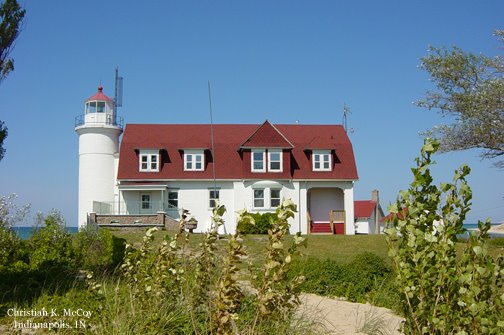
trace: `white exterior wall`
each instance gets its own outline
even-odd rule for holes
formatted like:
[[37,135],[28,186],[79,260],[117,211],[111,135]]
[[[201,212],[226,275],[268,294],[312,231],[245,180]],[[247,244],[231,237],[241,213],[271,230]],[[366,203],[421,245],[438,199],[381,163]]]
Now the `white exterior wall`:
[[367,218],[358,218],[355,223],[355,229],[357,234],[369,234],[370,232],[370,226],[369,219]]
[[[236,228],[234,199],[233,182],[229,181],[221,182],[205,181],[187,181],[183,182],[168,182],[169,189],[178,189],[178,208],[189,210],[191,215],[198,221],[198,226],[196,232],[207,232],[211,227],[212,208],[210,208],[209,197],[210,190],[216,186],[219,191],[219,202],[226,206],[227,211],[223,217],[225,224],[225,231],[228,233],[234,233]],[[224,233],[224,227],[219,231]]]
[[354,201],[353,186],[353,182],[347,182],[344,189],[345,215],[346,213],[345,226],[345,235],[355,235],[354,214]]
[[116,157],[118,153],[118,147],[119,137],[122,131],[120,127],[111,126],[91,127],[85,125],[76,128],[79,138],[79,185],[78,224],[79,228],[83,228],[87,222],[87,214],[93,211],[93,201],[110,202],[114,201],[114,192],[116,181]]
[[[235,212],[244,209],[254,213],[257,212],[261,213],[268,212],[275,212],[276,208],[270,206],[270,189],[281,189],[280,196],[281,200],[286,199],[291,199],[298,207],[298,211],[292,219],[290,219],[291,233],[295,233],[299,231],[306,235],[306,229],[302,231],[302,216],[306,217],[306,208],[304,211],[304,215],[301,211],[299,182],[296,182],[284,180],[280,181],[268,180],[247,180],[247,181],[234,182],[235,192]],[[254,208],[254,199],[253,194],[255,189],[264,189],[264,197],[265,207],[261,208]]]
[[[284,180],[280,181],[266,180],[237,180],[235,181],[217,181],[216,186],[219,191],[220,203],[226,206],[227,211],[224,217],[226,229],[221,228],[220,233],[235,233],[238,216],[237,212],[243,209],[253,212],[274,212],[276,208],[270,208],[269,188],[281,189],[281,199],[291,199],[299,208],[294,218],[290,219],[291,233],[301,232],[303,234],[309,234],[309,223],[307,219],[308,191],[312,189],[330,194],[337,193],[337,205],[344,209],[346,214],[346,223],[345,230],[346,234],[355,234],[353,203],[353,182],[321,181],[292,181]],[[195,232],[207,232],[211,227],[211,220],[212,210],[209,206],[209,191],[214,188],[214,181],[171,181],[166,184],[167,189],[164,193],[165,204],[167,202],[168,190],[178,190],[178,207],[189,210],[191,214],[198,220],[198,226]],[[149,191],[129,190],[121,190],[121,200],[127,203],[131,202],[134,206],[138,207],[141,193],[151,193],[151,201],[156,202],[161,201],[162,192],[158,189]],[[259,188],[265,190],[265,208],[253,208],[253,191]],[[322,197],[317,205],[326,204],[326,208],[336,209],[332,198],[325,199]],[[324,214],[328,217],[328,212]]]

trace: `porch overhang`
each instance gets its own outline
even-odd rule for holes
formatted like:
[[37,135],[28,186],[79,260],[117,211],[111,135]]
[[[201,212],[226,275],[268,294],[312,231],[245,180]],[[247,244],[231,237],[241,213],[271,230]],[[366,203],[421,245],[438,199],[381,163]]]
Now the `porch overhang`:
[[157,190],[161,191],[166,190],[168,189],[168,185],[165,183],[125,183],[127,184],[120,183],[117,188],[121,191],[148,191]]

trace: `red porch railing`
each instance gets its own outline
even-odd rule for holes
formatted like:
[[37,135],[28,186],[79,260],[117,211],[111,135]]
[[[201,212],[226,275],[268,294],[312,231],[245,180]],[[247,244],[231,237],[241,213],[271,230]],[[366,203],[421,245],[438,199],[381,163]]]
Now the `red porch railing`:
[[329,221],[315,222],[311,220],[310,212],[307,213],[307,217],[310,229],[310,233],[315,233],[338,234],[345,234],[345,210],[330,210],[329,215]]

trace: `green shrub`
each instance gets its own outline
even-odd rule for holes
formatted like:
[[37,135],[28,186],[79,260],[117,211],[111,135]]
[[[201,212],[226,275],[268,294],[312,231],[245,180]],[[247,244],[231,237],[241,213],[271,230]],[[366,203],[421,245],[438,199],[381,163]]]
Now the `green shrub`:
[[54,269],[75,269],[75,257],[72,242],[72,236],[65,228],[63,219],[61,215],[58,211],[51,211],[43,220],[45,225],[34,232],[29,241],[32,251],[30,255],[30,265],[32,269],[37,269],[47,271]]
[[21,240],[17,235],[11,228],[5,227],[0,226],[0,266],[4,266],[14,263],[18,258],[19,248],[21,244]]
[[115,267],[122,261],[124,254],[124,249],[125,241],[114,236],[106,229],[100,229],[96,226],[89,225],[84,228],[74,235],[74,242],[76,257],[80,267],[87,270],[99,271]]
[[372,302],[381,306],[392,308],[396,300],[393,296],[395,291],[390,289],[392,280],[391,275],[391,270],[383,258],[369,252],[365,252],[355,256],[351,262],[346,264],[339,264],[332,260],[326,259],[324,260],[311,257],[294,262],[292,274],[302,274],[307,278],[300,288],[305,292],[329,296],[343,297],[351,301],[358,302]]
[[421,151],[421,157],[416,159],[417,166],[412,169],[414,177],[409,189],[400,193],[396,204],[389,208],[392,215],[391,226],[385,230],[388,236],[389,250],[397,275],[397,284],[401,299],[400,306],[405,317],[404,334],[504,334],[504,328],[504,297],[502,293],[504,281],[504,259],[501,254],[495,260],[487,251],[488,232],[491,222],[479,223],[479,232],[470,235],[464,250],[457,256],[456,243],[460,234],[464,232],[463,223],[470,208],[472,193],[465,179],[471,170],[465,165],[456,170],[452,183],[442,183],[439,188],[433,184],[433,178],[430,173],[431,155],[437,151],[440,143],[427,139]]
[[265,213],[255,213],[251,214],[251,215],[255,223],[244,221],[238,222],[237,229],[241,234],[268,234],[268,230],[272,228],[274,222],[278,222],[278,215],[275,213],[271,213],[267,212]]
[[22,222],[28,213],[31,206],[27,205],[19,207],[15,204],[16,194],[11,194],[13,195],[0,197],[0,266],[6,266],[26,257],[26,249],[24,244],[14,231],[12,227],[18,222]]

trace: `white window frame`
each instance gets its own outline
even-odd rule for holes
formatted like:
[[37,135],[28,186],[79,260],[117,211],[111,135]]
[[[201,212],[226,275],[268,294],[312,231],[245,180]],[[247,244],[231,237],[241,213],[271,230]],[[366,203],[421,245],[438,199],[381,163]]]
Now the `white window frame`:
[[[281,202],[281,189],[279,188],[270,188],[270,208],[276,208],[280,206]],[[273,197],[273,191],[278,191],[278,197]],[[273,200],[278,200],[278,204],[276,205],[273,204]]]
[[[332,158],[331,151],[329,150],[314,150],[312,153],[312,167],[313,171],[331,171],[332,169]],[[323,167],[326,162],[328,163],[328,167]],[[319,165],[319,167],[316,167],[317,162]],[[327,157],[327,161],[323,158]]]
[[[185,150],[184,153],[184,171],[204,171],[205,164],[205,160],[204,151],[202,150]],[[201,164],[199,168],[196,168],[197,164]]]
[[[152,207],[152,198],[150,193],[141,193],[140,196],[140,207],[142,211],[145,210],[150,210]],[[147,207],[144,207],[144,204],[147,204]],[[146,200],[144,200],[144,197],[146,197]]]
[[[266,201],[265,197],[266,193],[264,188],[257,188],[253,189],[253,208],[258,208],[263,209],[267,207],[265,207]],[[262,197],[256,197],[256,191],[262,191]],[[259,201],[262,200],[262,206],[260,206],[256,205],[256,201]]]
[[[278,149],[269,149],[268,152],[268,172],[282,172],[283,170],[283,154],[282,150]],[[279,164],[279,169],[273,169],[271,163],[273,162],[278,162]],[[279,156],[279,160],[273,160],[272,158],[272,154],[278,154]]]
[[[178,199],[179,194],[179,190],[177,189],[169,189],[168,192],[168,204],[174,207],[178,208],[178,204],[179,198]],[[171,197],[171,195],[175,195],[175,197]],[[174,204],[175,203],[177,204]]]
[[[252,149],[251,152],[251,171],[254,172],[266,172],[266,150],[264,149]],[[260,169],[256,169],[254,164],[256,161],[254,158],[255,154],[262,154],[262,168]]]
[[[139,156],[139,171],[142,172],[159,172],[160,162],[160,156],[158,151],[152,150],[141,150]],[[144,169],[143,165],[145,164],[147,165]],[[145,162],[144,160],[145,157]]]
[[217,203],[220,199],[220,191],[219,189],[215,189],[211,188],[213,189],[209,189],[209,208],[215,208]]

